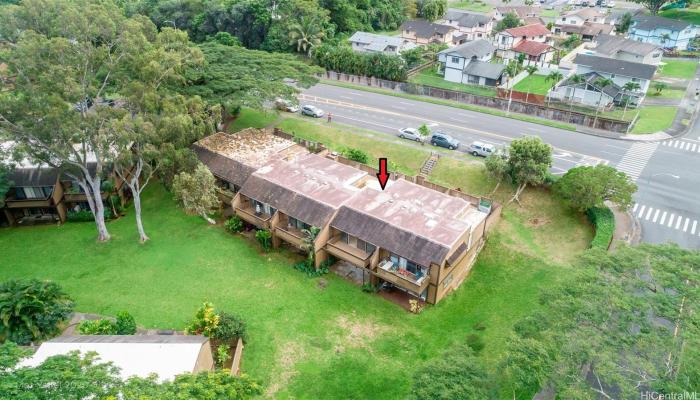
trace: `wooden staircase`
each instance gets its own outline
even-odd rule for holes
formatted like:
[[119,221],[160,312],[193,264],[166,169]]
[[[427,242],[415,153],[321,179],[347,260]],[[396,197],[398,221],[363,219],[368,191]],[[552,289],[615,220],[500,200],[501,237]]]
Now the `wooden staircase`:
[[430,156],[425,162],[421,168],[420,173],[421,175],[428,176],[437,163],[439,159],[439,155],[438,153],[433,151]]

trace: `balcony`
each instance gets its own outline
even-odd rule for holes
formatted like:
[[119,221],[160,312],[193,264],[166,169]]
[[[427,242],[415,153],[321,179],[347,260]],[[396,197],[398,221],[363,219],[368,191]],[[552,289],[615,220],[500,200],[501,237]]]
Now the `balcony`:
[[374,272],[373,273],[380,278],[393,284],[407,289],[418,294],[422,293],[429,284],[429,274],[419,277],[407,270],[398,268],[389,260],[382,260]]
[[218,197],[220,201],[221,201],[226,205],[230,205],[232,201],[235,196],[235,193],[227,189],[219,187],[216,187],[215,189]]
[[41,199],[18,199],[13,197],[6,199],[6,204],[7,208],[48,208],[53,207],[52,203],[51,198]]
[[365,268],[368,266],[371,255],[362,250],[341,241],[338,236],[327,243],[326,249],[329,253],[338,258],[349,262],[358,267]]
[[257,214],[253,208],[248,206],[242,207],[236,207],[235,211],[238,216],[243,220],[262,229],[270,229],[270,221],[272,216],[267,214],[261,213]]
[[[73,193],[65,192],[64,195],[64,200],[67,202],[88,202],[87,197],[85,193]],[[101,192],[101,197],[103,201],[107,200],[109,194],[105,192]]]
[[276,236],[281,239],[290,244],[297,247],[302,248],[303,244],[304,236],[301,230],[292,227],[286,226],[278,226],[275,228]]

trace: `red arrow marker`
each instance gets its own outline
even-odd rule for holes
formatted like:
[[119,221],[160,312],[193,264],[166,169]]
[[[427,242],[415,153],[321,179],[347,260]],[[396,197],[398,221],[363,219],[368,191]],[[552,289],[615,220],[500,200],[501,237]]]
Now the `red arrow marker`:
[[381,189],[384,190],[388,181],[389,177],[389,174],[387,170],[387,158],[379,158],[379,171],[376,175],[378,179]]

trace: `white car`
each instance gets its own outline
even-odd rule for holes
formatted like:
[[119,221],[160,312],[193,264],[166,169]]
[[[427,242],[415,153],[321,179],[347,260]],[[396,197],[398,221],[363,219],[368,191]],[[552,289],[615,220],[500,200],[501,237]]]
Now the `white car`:
[[470,145],[469,150],[470,153],[475,156],[480,156],[487,157],[495,153],[496,149],[493,145],[475,141]]
[[404,129],[399,129],[398,133],[398,137],[419,142],[423,142],[424,138],[423,137],[417,129],[411,128],[402,128]]
[[324,116],[325,115],[323,110],[319,108],[312,105],[303,105],[301,109],[301,114],[311,116],[316,118],[320,118]]
[[615,3],[614,1],[611,1],[607,2],[606,6],[609,8],[614,8],[616,4]]

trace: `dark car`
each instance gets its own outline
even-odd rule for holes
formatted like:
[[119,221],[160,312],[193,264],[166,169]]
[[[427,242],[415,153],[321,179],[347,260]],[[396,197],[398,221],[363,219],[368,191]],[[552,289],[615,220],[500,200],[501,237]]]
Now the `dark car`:
[[461,143],[449,135],[441,132],[434,132],[429,142],[434,146],[437,146],[447,148],[451,150],[457,149]]

